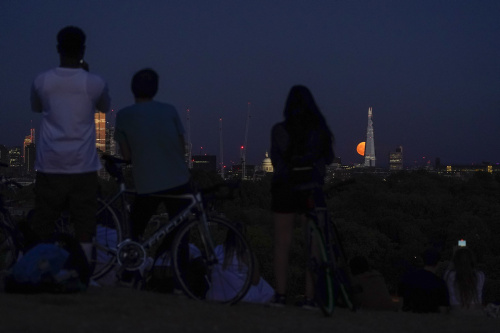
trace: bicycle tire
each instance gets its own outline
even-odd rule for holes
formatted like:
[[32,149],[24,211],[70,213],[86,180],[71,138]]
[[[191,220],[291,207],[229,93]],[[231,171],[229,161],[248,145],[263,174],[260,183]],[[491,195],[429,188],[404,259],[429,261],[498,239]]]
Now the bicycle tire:
[[165,239],[157,249],[154,257],[153,266],[146,277],[145,290],[163,293],[172,293],[174,290],[174,272],[171,257],[171,250],[173,241],[170,239]]
[[19,248],[16,241],[13,231],[6,223],[4,214],[0,212],[0,278],[3,278],[7,272],[14,264],[17,260],[19,253]]
[[[198,220],[194,219],[186,223],[177,233],[172,245],[172,259],[175,281],[190,298],[217,302],[227,304],[235,304],[245,296],[251,286],[254,270],[254,259],[248,242],[239,230],[229,221],[220,218],[208,217],[207,226],[210,239],[205,241],[204,234],[201,230],[203,226]],[[239,250],[238,255],[234,255],[224,264],[225,250],[225,244],[236,244]],[[210,251],[214,251],[215,260],[210,263]],[[214,249],[209,248],[211,239]]]
[[333,271],[331,266],[332,262],[325,243],[324,238],[315,221],[313,220],[309,220],[308,225],[308,267],[312,276],[314,287],[314,298],[316,303],[320,308],[325,316],[331,316],[335,307],[335,298],[333,281]]
[[339,231],[329,213],[327,214],[326,223],[328,223],[326,232],[328,250],[333,261],[334,279],[334,291],[336,295],[341,296],[341,299],[337,299],[337,304],[345,307],[352,311],[356,311],[356,307],[352,299],[351,286],[348,270],[348,261],[340,238]]
[[91,265],[93,269],[92,279],[97,279],[105,275],[117,265],[116,251],[117,245],[125,238],[125,229],[122,225],[113,208],[108,205],[102,200],[98,198],[98,208],[96,216],[96,236],[94,242],[94,248],[93,259]]

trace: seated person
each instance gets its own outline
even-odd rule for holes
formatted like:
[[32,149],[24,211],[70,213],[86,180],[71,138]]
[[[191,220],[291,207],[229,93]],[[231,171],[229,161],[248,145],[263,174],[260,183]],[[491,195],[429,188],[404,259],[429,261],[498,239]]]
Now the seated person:
[[[238,250],[238,245],[231,233],[227,237],[225,243],[217,246],[215,252],[219,262],[212,277],[211,286],[206,295],[208,300],[223,301],[233,297],[236,290],[240,290],[247,276],[247,272],[248,268],[245,262],[246,259],[241,257]],[[267,281],[263,279],[260,275],[258,264],[254,258],[254,268],[251,285],[247,293],[242,299],[243,302],[262,303],[267,303],[274,297],[274,290]]]
[[403,297],[403,311],[411,311],[417,313],[446,312],[449,306],[448,292],[445,281],[435,274],[440,257],[438,251],[432,248],[426,250],[422,256],[424,263],[424,268],[408,273],[402,278],[399,290],[399,294]]
[[357,307],[378,310],[390,310],[397,311],[397,305],[393,302],[386,285],[383,275],[375,270],[371,269],[369,264],[366,258],[362,256],[358,256],[351,259],[349,263],[352,276],[351,280],[353,292],[353,300]]
[[485,276],[483,272],[476,269],[473,253],[467,248],[463,247],[456,250],[453,257],[451,268],[445,272],[444,276],[448,289],[450,306],[452,310],[464,310],[468,311],[473,310],[482,310],[482,292],[485,280]]

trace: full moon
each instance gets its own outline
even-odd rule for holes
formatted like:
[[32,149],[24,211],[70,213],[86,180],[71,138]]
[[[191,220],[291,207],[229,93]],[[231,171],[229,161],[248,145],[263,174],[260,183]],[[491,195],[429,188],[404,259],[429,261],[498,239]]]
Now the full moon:
[[356,149],[359,155],[364,156],[365,150],[365,142],[360,142],[357,146],[357,148]]

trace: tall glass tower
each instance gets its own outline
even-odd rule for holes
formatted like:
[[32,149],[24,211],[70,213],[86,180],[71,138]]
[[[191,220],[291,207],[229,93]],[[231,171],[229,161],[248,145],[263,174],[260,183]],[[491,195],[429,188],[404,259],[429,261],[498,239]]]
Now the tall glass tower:
[[100,150],[101,152],[105,153],[106,151],[106,118],[105,113],[100,112],[96,112],[95,115],[95,119],[96,137],[96,148]]
[[373,108],[369,107],[368,112],[368,119],[367,134],[366,138],[365,155],[364,153],[365,161],[365,167],[375,167],[375,160],[376,162],[374,143],[374,133],[373,126],[372,113],[372,109]]

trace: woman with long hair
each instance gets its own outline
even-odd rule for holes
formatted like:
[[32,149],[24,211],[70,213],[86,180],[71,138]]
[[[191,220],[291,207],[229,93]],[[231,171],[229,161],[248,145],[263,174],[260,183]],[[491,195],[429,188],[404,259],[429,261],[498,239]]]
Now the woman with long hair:
[[477,310],[482,308],[482,292],[485,280],[485,276],[483,272],[476,269],[474,256],[471,250],[467,248],[460,248],[455,251],[453,258],[451,269],[445,273],[444,278],[447,284],[450,298],[450,305],[451,309],[472,310]]
[[[274,266],[276,285],[276,293],[271,305],[282,306],[286,305],[287,277],[289,254],[294,226],[295,216],[302,216],[315,205],[321,207],[326,207],[324,195],[321,188],[326,174],[326,165],[331,164],[334,158],[333,146],[333,136],[310,91],[304,86],[298,85],[292,87],[288,95],[284,110],[284,121],[273,126],[271,134],[271,158],[274,169],[272,184],[272,207],[275,231]],[[305,299],[302,305],[305,309],[314,306],[312,299],[314,293],[312,281],[310,275],[306,271],[306,284]],[[311,193],[311,184],[313,189]]]

